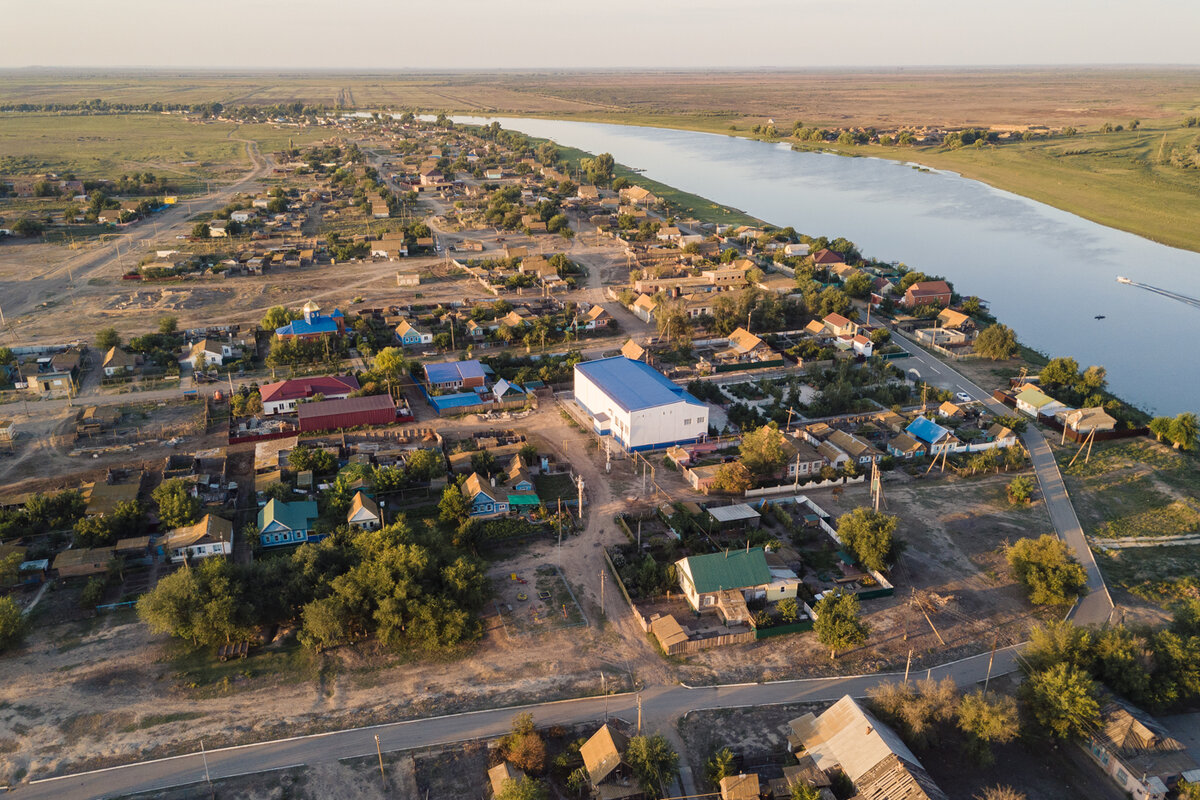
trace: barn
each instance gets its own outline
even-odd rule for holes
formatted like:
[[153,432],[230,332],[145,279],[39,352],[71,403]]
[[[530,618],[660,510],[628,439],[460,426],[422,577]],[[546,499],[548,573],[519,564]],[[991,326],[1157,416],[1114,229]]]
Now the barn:
[[592,419],[594,431],[603,436],[610,435],[628,451],[661,449],[674,444],[694,442],[707,435],[709,408],[648,364],[619,356],[576,364],[574,372],[574,392],[576,404]]
[[396,421],[397,413],[394,401],[387,395],[370,396],[301,404],[298,408],[300,430],[305,432],[329,430],[368,425],[386,425]]

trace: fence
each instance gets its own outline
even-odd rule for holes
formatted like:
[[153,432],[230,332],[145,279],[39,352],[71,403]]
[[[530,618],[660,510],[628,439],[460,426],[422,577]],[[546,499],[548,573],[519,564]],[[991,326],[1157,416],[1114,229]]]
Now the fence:
[[781,494],[795,491],[801,487],[808,490],[820,489],[851,484],[862,484],[865,480],[865,475],[859,475],[852,478],[846,477],[815,482],[805,482],[786,484],[747,490],[744,495],[747,498],[754,498],[777,494]]

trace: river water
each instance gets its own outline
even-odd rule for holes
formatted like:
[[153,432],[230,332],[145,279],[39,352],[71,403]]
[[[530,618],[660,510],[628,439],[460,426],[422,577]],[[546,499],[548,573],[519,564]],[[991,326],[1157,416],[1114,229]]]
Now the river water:
[[1165,246],[948,172],[919,170],[899,162],[791,150],[789,146],[721,135],[653,128],[537,119],[454,117],[456,123],[485,124],[495,119],[505,127],[595,153],[609,152],[619,161],[658,181],[744,211],[771,224],[814,236],[847,237],[866,255],[948,278],[960,294],[984,297],[997,318],[1014,328],[1023,343],[1054,356],[1073,356],[1083,365],[1105,365],[1112,391],[1150,412],[1165,414],[1200,410],[1200,308],[1114,280],[1119,276],[1200,299],[1200,254]]

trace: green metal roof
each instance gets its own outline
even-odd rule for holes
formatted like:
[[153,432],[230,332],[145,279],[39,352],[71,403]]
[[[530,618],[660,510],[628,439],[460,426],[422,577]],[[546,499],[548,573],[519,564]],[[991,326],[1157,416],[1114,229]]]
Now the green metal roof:
[[707,593],[730,589],[736,589],[767,584],[772,579],[763,548],[752,548],[684,558],[692,577],[696,593]]
[[1038,390],[1033,388],[1027,388],[1017,395],[1017,400],[1026,403],[1036,409],[1053,402],[1053,398]]
[[264,529],[273,522],[277,522],[290,530],[307,530],[311,527],[310,523],[318,517],[317,502],[311,500],[286,503],[272,499],[260,510],[258,521],[260,530]]
[[510,506],[516,505],[519,506],[523,505],[532,506],[540,505],[540,498],[535,494],[508,494],[507,499]]

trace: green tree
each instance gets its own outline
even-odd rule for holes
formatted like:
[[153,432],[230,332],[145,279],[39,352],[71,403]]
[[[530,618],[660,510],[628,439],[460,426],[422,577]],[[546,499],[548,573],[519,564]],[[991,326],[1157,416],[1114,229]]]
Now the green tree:
[[1060,663],[1045,670],[1031,674],[1023,684],[1021,693],[1035,721],[1044,729],[1055,737],[1066,739],[1083,736],[1094,730],[1100,718],[1096,684],[1086,673],[1065,663]]
[[739,451],[741,464],[754,475],[761,478],[778,474],[785,465],[787,458],[784,434],[780,431],[777,423],[773,422],[743,435]]
[[262,319],[260,324],[261,328],[267,331],[273,331],[286,325],[293,320],[300,318],[300,314],[283,306],[274,306],[269,309]]
[[15,355],[9,347],[5,346],[0,346],[0,365],[7,365],[15,363],[16,359]]
[[445,465],[442,457],[438,451],[428,448],[423,448],[415,451],[410,455],[405,464],[405,473],[414,481],[428,481],[445,473]]
[[974,796],[974,800],[1027,800],[1026,795],[1008,786],[998,784],[994,786],[986,787],[981,793]]
[[1015,332],[1007,326],[1000,324],[993,324],[981,331],[974,342],[974,350],[984,357],[994,361],[1005,360],[1015,357],[1019,351]]
[[1157,442],[1162,442],[1166,439],[1170,438],[1172,423],[1172,418],[1164,416],[1153,417],[1148,426],[1150,431],[1156,438]]
[[715,474],[711,489],[721,493],[738,495],[742,494],[753,485],[753,479],[748,469],[739,462],[728,462],[720,466]]
[[10,596],[2,596],[0,600],[0,653],[5,652],[17,646],[22,640],[27,630],[26,620],[23,616],[20,608],[14,599]]
[[103,600],[106,588],[105,580],[97,576],[91,576],[85,586],[81,593],[79,603],[81,608],[88,609],[95,609]]
[[1189,412],[1183,412],[1175,417],[1171,422],[1169,436],[1175,449],[1191,450],[1195,448],[1200,430],[1200,426],[1196,414]]
[[138,616],[156,633],[165,633],[191,641],[193,645],[199,644],[204,636],[197,613],[202,601],[201,587],[194,570],[187,566],[159,579],[154,589],[140,597],[136,605]]
[[797,621],[799,617],[799,608],[796,598],[788,597],[780,600],[777,604],[777,609],[782,620],[786,623],[793,623]]
[[470,506],[459,487],[452,483],[447,485],[443,491],[442,497],[439,503],[439,517],[443,522],[457,525],[468,519],[470,515]]
[[726,747],[715,752],[705,764],[705,775],[710,784],[717,786],[722,779],[736,773],[733,751]]
[[500,793],[496,796],[496,800],[549,800],[549,789],[544,783],[527,775],[514,779],[507,779],[502,786]]
[[207,222],[198,222],[193,226],[191,234],[193,238],[200,239],[206,239],[210,238],[211,234],[209,226]]
[[635,736],[629,739],[625,755],[625,759],[643,790],[651,798],[664,797],[666,784],[670,782],[678,772],[679,757],[662,734],[655,734],[650,736]]
[[1034,627],[1030,634],[1030,642],[1023,654],[1022,662],[1028,672],[1042,671],[1060,663],[1065,663],[1075,668],[1085,671],[1091,671],[1093,663],[1093,641],[1090,629],[1080,627],[1068,620],[1053,620]]
[[1040,379],[1043,384],[1049,386],[1073,386],[1079,379],[1080,374],[1078,362],[1074,359],[1069,357],[1057,357],[1050,360],[1040,373]]
[[851,309],[851,297],[838,287],[830,286],[822,290],[817,298],[815,316],[819,318],[823,318],[831,314],[838,314],[845,315]]
[[1034,490],[1034,485],[1032,480],[1027,476],[1017,476],[1011,480],[1007,486],[1007,495],[1011,504],[1016,505],[1023,505],[1032,502]]
[[858,507],[838,519],[837,528],[839,538],[851,551],[861,563],[869,569],[880,571],[885,570],[893,559],[894,536],[899,520],[897,516],[885,514],[866,507]]
[[395,384],[401,380],[409,365],[401,349],[394,347],[385,347],[376,354],[373,364],[373,369],[387,384],[390,393]]
[[994,759],[991,748],[992,744],[1006,744],[1015,738],[1019,729],[1019,716],[1015,700],[1005,695],[984,692],[980,690],[962,697],[958,706],[958,726],[972,739],[971,748],[983,763],[991,763]]
[[837,652],[859,644],[866,640],[870,628],[861,620],[859,602],[856,596],[844,593],[839,589],[826,593],[814,610],[817,616],[813,626],[819,642],[830,649],[832,660],[836,657]]
[[173,315],[165,315],[159,318],[158,323],[159,333],[165,336],[169,336],[176,333],[178,325],[178,318]]
[[194,524],[198,519],[201,505],[198,497],[190,495],[188,483],[181,479],[170,479],[162,483],[153,491],[152,496],[158,506],[158,515],[161,523],[167,530]]
[[869,294],[871,287],[871,280],[870,276],[863,272],[854,272],[844,283],[843,288],[846,294],[853,298],[864,298]]
[[1036,539],[1021,538],[1007,548],[1006,555],[1017,579],[1025,588],[1032,603],[1036,605],[1052,605],[1063,604],[1074,600],[1083,594],[1086,588],[1086,571],[1073,556],[1066,544],[1051,534],[1044,534]]
[[820,800],[821,794],[817,789],[802,781],[799,781],[791,786],[789,794],[789,800]]
[[115,329],[111,327],[106,327],[97,332],[95,339],[95,343],[98,349],[105,351],[121,345],[121,338]]
[[301,615],[301,628],[298,639],[302,645],[318,653],[322,652],[345,643],[349,638],[349,614],[344,599],[337,594],[311,601],[304,606]]

